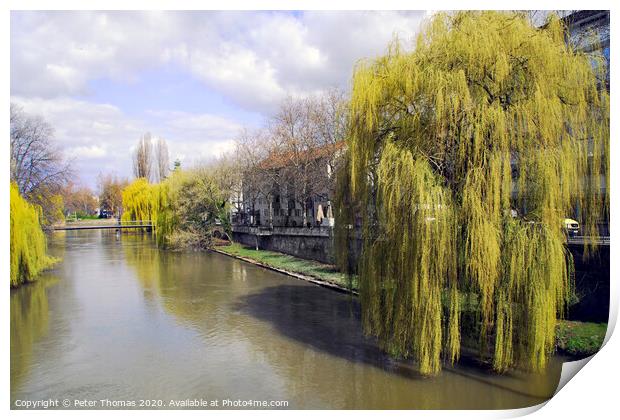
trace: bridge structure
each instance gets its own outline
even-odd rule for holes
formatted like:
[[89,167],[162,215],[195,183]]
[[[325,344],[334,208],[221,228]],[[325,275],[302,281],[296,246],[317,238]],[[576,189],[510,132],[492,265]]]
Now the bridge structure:
[[584,245],[588,242],[593,243],[599,246],[610,246],[610,236],[584,237],[586,236],[569,236],[567,239],[567,245]]
[[107,229],[114,229],[118,230],[125,229],[144,229],[151,230],[153,226],[152,222],[150,220],[130,221],[123,221],[123,223],[119,219],[117,223],[103,224],[98,224],[88,225],[84,224],[64,225],[56,225],[52,227],[52,230],[57,231],[84,230]]
[[[54,231],[92,230],[97,230],[114,229],[117,231],[124,229],[145,229],[149,232],[152,232],[153,224],[150,220],[130,221],[121,221],[117,219],[117,223],[100,224],[86,225],[88,224],[58,225],[50,227]],[[216,226],[211,235],[217,240],[226,241],[230,241],[229,234],[220,226]]]

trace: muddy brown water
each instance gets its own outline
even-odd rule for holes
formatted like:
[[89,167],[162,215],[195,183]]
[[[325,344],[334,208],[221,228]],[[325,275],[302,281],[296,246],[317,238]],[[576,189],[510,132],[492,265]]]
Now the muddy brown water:
[[555,356],[544,374],[514,373],[498,376],[466,360],[453,367],[446,367],[437,377],[423,378],[406,362],[392,360],[380,351],[373,340],[363,336],[357,302],[349,296],[219,254],[207,252],[170,252],[158,250],[149,235],[118,235],[111,231],[77,231],[53,233],[49,251],[63,260],[34,283],[11,291],[11,408],[23,408],[25,401],[68,400],[72,409],[76,400],[95,401],[95,408],[103,408],[101,400],[147,402],[168,409],[171,401],[219,401],[220,407],[226,401],[287,401],[288,408],[337,409],[485,409],[516,408],[540,404],[552,395],[558,383],[563,359]]

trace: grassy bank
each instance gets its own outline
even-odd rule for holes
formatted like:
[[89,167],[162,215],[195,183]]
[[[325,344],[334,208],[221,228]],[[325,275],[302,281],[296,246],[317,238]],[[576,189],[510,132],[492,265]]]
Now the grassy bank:
[[[277,252],[264,250],[259,250],[236,243],[225,246],[217,246],[216,249],[232,255],[249,259],[270,267],[310,277],[342,287],[348,287],[346,276],[338,271],[335,266],[321,263],[315,261],[302,259],[289,255]],[[353,278],[353,287],[356,288],[356,282]]]
[[571,356],[582,357],[590,356],[598,351],[602,345],[606,333],[607,327],[607,323],[593,323],[573,321],[559,321],[556,333],[556,343],[558,350]]

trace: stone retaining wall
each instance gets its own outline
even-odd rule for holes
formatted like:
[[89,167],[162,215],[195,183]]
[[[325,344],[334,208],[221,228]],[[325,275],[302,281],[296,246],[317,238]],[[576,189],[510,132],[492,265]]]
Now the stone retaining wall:
[[290,254],[300,258],[309,259],[332,264],[334,263],[333,250],[333,236],[330,227],[297,228],[287,227],[274,227],[273,230],[269,230],[253,227],[237,226],[233,228],[233,240],[249,246]]

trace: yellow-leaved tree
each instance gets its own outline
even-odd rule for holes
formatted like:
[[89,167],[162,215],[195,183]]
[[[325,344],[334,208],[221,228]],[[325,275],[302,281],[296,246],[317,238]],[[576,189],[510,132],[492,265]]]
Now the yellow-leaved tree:
[[[442,358],[454,362],[459,356],[463,336],[478,338],[481,358],[489,358],[498,372],[515,366],[533,370],[542,370],[553,347],[556,319],[563,314],[571,287],[572,258],[565,245],[562,220],[579,208],[585,236],[595,236],[597,221],[608,218],[609,200],[602,187],[609,178],[609,98],[600,73],[606,71],[598,56],[575,51],[565,41],[565,27],[555,16],[542,28],[533,28],[522,15],[502,12],[463,12],[433,16],[419,36],[413,52],[405,51],[396,40],[385,56],[360,63],[354,71],[348,130],[348,160],[340,177],[337,216],[337,259],[345,270],[358,270],[364,331],[377,336],[384,349],[395,355],[413,358],[424,375],[439,372]],[[353,266],[348,243],[359,225],[363,242],[359,265]]]
[[188,248],[207,248],[211,246],[212,230],[217,228],[228,230],[228,210],[227,195],[223,193],[212,175],[203,170],[175,170],[170,176],[158,183],[152,184],[144,178],[138,178],[122,190],[123,215],[121,221],[150,221],[153,225],[156,240],[159,247]]
[[55,259],[47,255],[47,241],[40,223],[41,210],[24,199],[20,194],[16,183],[10,183],[10,283],[12,288],[26,282],[34,280],[41,271],[49,267],[54,263]]

